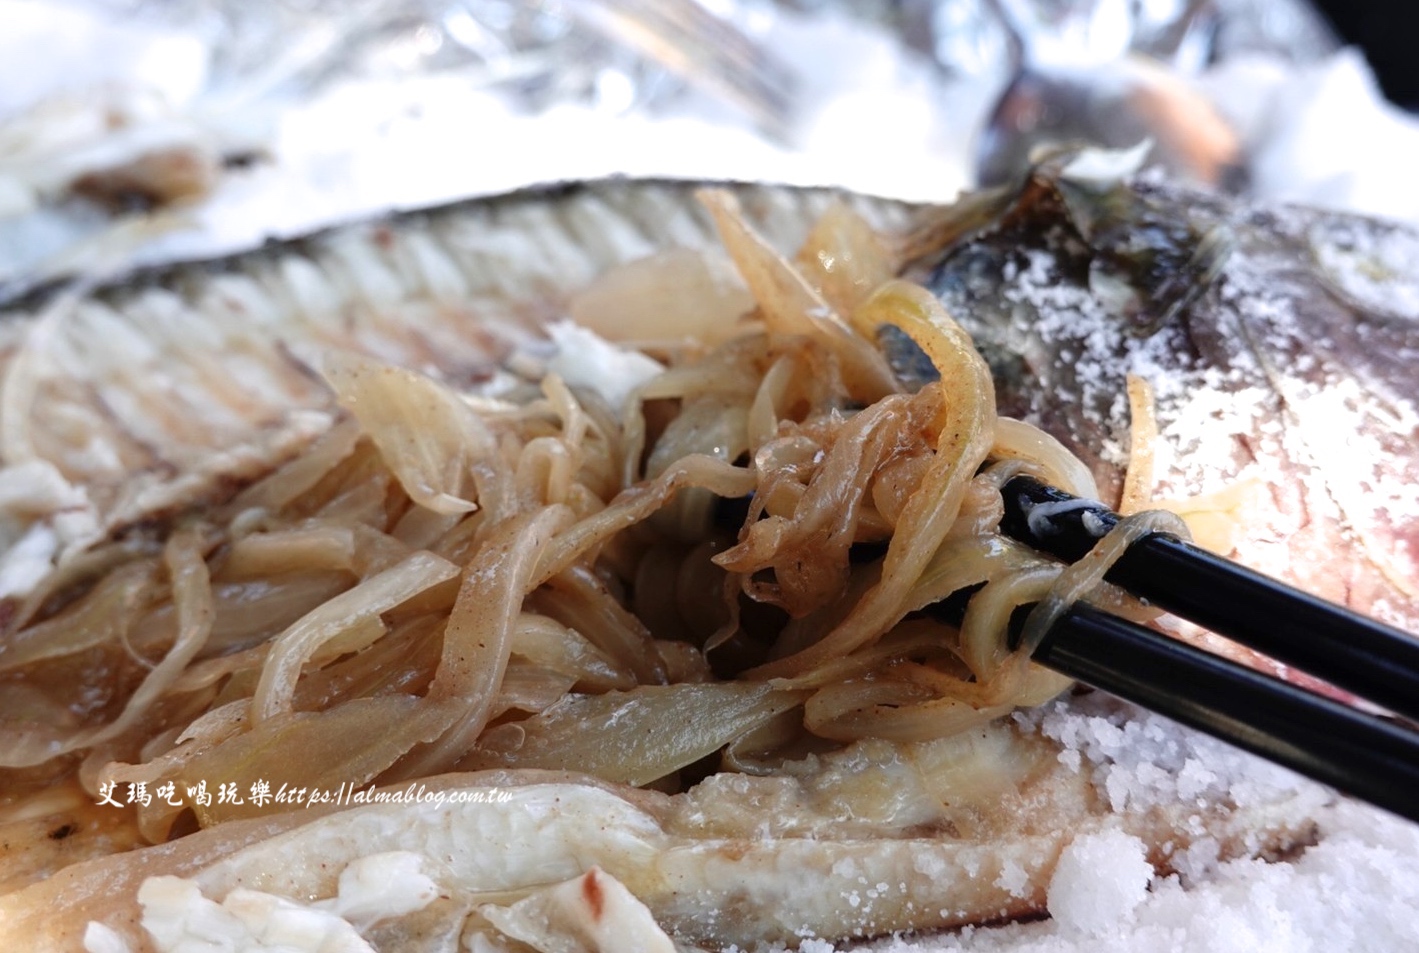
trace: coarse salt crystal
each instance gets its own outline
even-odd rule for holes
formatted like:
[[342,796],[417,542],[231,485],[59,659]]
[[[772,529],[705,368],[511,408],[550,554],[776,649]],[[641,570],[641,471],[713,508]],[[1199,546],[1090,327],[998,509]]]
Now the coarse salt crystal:
[[1177,778],[1177,792],[1180,798],[1189,799],[1196,798],[1206,793],[1207,789],[1218,781],[1218,775],[1206,767],[1200,759],[1190,758],[1185,763]]
[[1013,860],[1007,860],[1002,866],[1001,872],[994,882],[994,885],[1016,897],[1025,897],[1029,886],[1029,876],[1026,870]]
[[1147,859],[1143,842],[1138,838],[1120,831],[1107,831],[1075,838],[1064,850],[1048,885],[1047,904],[1051,917],[1066,929],[1094,935],[1101,935],[1131,917],[1136,907],[1145,899],[1153,870]]
[[548,370],[559,374],[568,385],[591,388],[600,393],[612,408],[620,408],[634,389],[663,371],[664,367],[645,355],[619,347],[587,329],[566,321],[552,323],[547,329],[558,349],[548,365]]

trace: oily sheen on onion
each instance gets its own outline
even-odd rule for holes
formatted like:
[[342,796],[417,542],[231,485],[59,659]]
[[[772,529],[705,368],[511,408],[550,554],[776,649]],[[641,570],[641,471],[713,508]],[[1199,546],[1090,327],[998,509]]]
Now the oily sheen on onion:
[[[0,760],[13,792],[0,814],[22,818],[59,785],[82,799],[115,790],[170,793],[136,802],[134,836],[158,844],[229,825],[237,844],[265,835],[274,806],[198,795],[205,787],[245,792],[262,783],[309,789],[401,784],[463,771],[580,772],[607,782],[679,792],[716,770],[771,776],[784,763],[865,741],[937,742],[1051,698],[1068,684],[1006,645],[1005,625],[1017,606],[1039,602],[1026,642],[1074,599],[1091,598],[1138,619],[1149,612],[1101,583],[1107,559],[1070,570],[998,535],[1001,484],[1024,471],[1083,495],[1096,492],[1088,470],[1042,430],[997,415],[991,373],[968,336],[927,290],[899,279],[892,248],[845,206],[832,207],[790,261],[753,230],[728,192],[703,192],[728,257],[681,251],[636,262],[600,278],[568,308],[593,331],[600,377],[535,347],[507,361],[510,382],[481,391],[345,349],[327,349],[320,368],[341,417],[298,455],[219,505],[178,514],[160,545],[111,540],[40,585],[0,652],[0,672],[22,687],[0,700]],[[882,346],[885,334],[904,335],[932,366],[934,379],[912,389],[895,374]],[[963,588],[978,588],[960,626],[938,620],[926,609]],[[1163,517],[1125,519],[1109,552]]]

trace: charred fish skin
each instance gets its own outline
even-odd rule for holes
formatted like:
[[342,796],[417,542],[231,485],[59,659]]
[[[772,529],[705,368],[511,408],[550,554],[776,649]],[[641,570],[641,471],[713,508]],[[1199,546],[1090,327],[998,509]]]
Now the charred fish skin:
[[[1155,493],[1163,499],[1242,488],[1248,518],[1270,529],[1238,543],[1238,558],[1322,596],[1419,632],[1419,350],[1419,291],[1400,264],[1419,240],[1409,228],[1301,208],[1258,208],[1160,183],[1137,182],[1091,193],[1039,169],[992,229],[920,256],[913,268],[972,334],[995,374],[1000,412],[1036,421],[1092,466],[1104,497],[1117,497],[1128,460],[1127,375],[1139,375],[1154,388],[1161,447]],[[1122,229],[1130,219],[1138,225],[1132,240]]]

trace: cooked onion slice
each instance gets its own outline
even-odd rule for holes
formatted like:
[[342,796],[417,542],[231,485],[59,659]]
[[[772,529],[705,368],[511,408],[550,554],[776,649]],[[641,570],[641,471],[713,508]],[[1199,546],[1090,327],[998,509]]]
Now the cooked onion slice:
[[338,402],[356,417],[410,497],[419,504],[440,513],[469,512],[477,505],[465,497],[472,460],[491,456],[495,445],[481,418],[454,391],[414,371],[384,364],[350,352],[333,352],[325,358],[324,375],[336,393]]
[[597,696],[572,696],[532,719],[492,729],[458,765],[459,771],[498,767],[539,768],[585,771],[607,780],[643,785],[671,774],[726,746],[729,742],[802,701],[804,693],[748,683],[715,683],[639,687],[626,693],[613,692]]

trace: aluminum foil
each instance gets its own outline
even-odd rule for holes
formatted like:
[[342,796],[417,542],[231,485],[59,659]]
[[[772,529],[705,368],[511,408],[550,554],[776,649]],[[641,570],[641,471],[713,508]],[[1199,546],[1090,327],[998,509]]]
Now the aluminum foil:
[[1237,189],[1247,185],[1225,148],[1197,160],[1190,156],[1196,100],[1187,79],[1260,53],[1280,69],[1300,68],[1333,52],[1337,43],[1306,0],[277,0],[93,0],[75,5],[0,0],[0,18],[11,17],[9,36],[0,35],[0,288],[182,256],[211,255],[348,218],[553,180],[613,174],[756,179],[844,187],[914,200],[949,200],[962,188],[1012,174],[1041,146],[1060,139],[1126,146],[1150,137],[1159,162],[1196,181]]
[[[570,102],[617,114],[641,110],[662,114],[694,105],[685,93],[701,88],[764,124],[769,134],[785,136],[794,118],[793,88],[802,71],[764,44],[778,19],[844,13],[891,31],[908,55],[926,56],[945,82],[996,84],[1027,61],[1103,64],[1132,53],[1153,57],[1188,75],[1237,55],[1264,53],[1302,64],[1332,53],[1339,44],[1324,20],[1305,0],[784,0],[439,0],[287,0],[258,4],[229,0],[96,0],[90,5],[106,13],[197,33],[211,46],[210,91],[253,96],[312,91],[336,79],[456,70],[501,91],[516,108],[535,112]],[[735,93],[713,69],[732,61],[768,73],[762,91]]]

